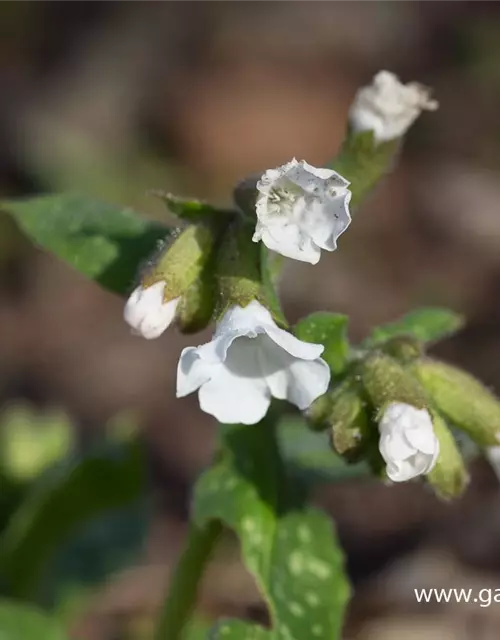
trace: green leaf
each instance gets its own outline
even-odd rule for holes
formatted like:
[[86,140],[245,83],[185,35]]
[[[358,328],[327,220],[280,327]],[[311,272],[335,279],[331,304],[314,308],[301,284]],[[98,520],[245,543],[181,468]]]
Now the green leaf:
[[344,370],[348,360],[350,347],[347,337],[347,333],[348,317],[346,315],[324,312],[316,312],[301,320],[295,327],[295,335],[300,339],[307,342],[323,344],[325,349],[321,357],[328,363],[333,373],[338,374]]
[[450,310],[442,308],[423,308],[408,313],[399,320],[392,323],[375,328],[370,335],[361,345],[367,349],[395,337],[407,335],[425,343],[431,343],[442,339],[458,331],[463,327],[464,321],[462,316]]
[[140,217],[131,210],[114,205],[106,204],[77,194],[64,194],[37,197],[25,200],[0,202],[0,209],[10,214],[36,245],[65,261],[85,276],[97,282],[106,289],[119,294],[127,294],[133,286],[139,266],[147,260],[169,233],[166,227],[156,222]]
[[78,528],[92,519],[108,511],[126,506],[140,497],[144,483],[144,466],[142,448],[136,440],[112,450],[100,451],[68,466],[55,470],[37,485],[13,515],[8,526],[0,538],[0,576],[2,591],[14,597],[32,597],[47,563],[58,549]]
[[228,619],[222,620],[214,626],[207,636],[208,640],[217,640],[221,638],[225,640],[270,640],[274,637],[272,633],[261,627],[239,620]]
[[67,637],[62,628],[60,628],[58,623],[42,612],[35,608],[5,600],[0,600],[0,640],[67,640]]
[[[224,441],[225,451],[218,462],[201,477],[195,488],[193,514],[196,522],[201,526],[212,519],[219,519],[236,532],[240,540],[244,562],[255,578],[269,609],[272,629],[264,636],[258,627],[247,633],[244,625],[231,622],[230,628],[234,638],[268,638],[272,640],[301,640],[311,637],[332,640],[340,638],[344,610],[349,594],[349,587],[343,572],[343,559],[329,516],[305,505],[305,493],[302,486],[291,482],[282,466],[271,423],[268,417],[258,425],[224,427]],[[217,640],[227,637],[219,625],[219,632],[214,631],[210,637]]]

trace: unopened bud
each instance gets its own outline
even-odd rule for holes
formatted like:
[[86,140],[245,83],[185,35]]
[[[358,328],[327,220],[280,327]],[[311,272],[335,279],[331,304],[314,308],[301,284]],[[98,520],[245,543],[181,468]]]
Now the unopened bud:
[[166,282],[160,281],[146,288],[139,286],[132,293],[126,303],[124,311],[124,319],[131,326],[134,333],[148,339],[154,339],[158,337],[166,330],[173,320],[179,300],[179,297],[164,303],[164,293]]
[[428,403],[425,391],[412,373],[406,369],[393,358],[381,353],[373,353],[364,360],[360,368],[361,380],[377,412],[382,413],[388,404],[396,402],[408,404],[418,409],[427,408]]
[[334,449],[348,460],[355,461],[362,455],[367,435],[367,418],[364,401],[358,389],[351,382],[340,386],[332,396],[329,414],[329,424],[331,431],[331,441]]
[[460,496],[468,485],[469,477],[463,459],[453,435],[443,419],[437,412],[433,412],[432,415],[434,427],[434,432],[439,443],[440,453],[435,465],[433,469],[428,473],[427,478],[428,482],[434,489],[438,496],[446,500]]
[[456,426],[469,434],[472,439],[480,446],[494,446],[500,443],[500,402],[496,396],[471,375],[459,369],[445,363],[429,359],[416,362],[412,369],[418,377],[436,407]]
[[202,275],[212,255],[212,251],[220,233],[220,223],[206,222],[191,225],[187,227],[153,258],[142,274],[141,283],[131,294],[125,306],[124,319],[136,333],[147,339],[158,338],[172,322],[180,306],[185,320],[187,303],[193,305],[184,299],[185,294],[190,298],[192,287]]

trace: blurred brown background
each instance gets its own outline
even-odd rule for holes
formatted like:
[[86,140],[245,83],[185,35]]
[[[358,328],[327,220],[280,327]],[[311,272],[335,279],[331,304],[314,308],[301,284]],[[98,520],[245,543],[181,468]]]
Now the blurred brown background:
[[[424,114],[409,134],[398,168],[361,208],[335,254],[324,255],[318,267],[290,262],[281,289],[290,321],[318,308],[350,314],[352,339],[361,338],[373,324],[388,321],[417,305],[445,305],[467,314],[468,328],[439,348],[439,355],[462,365],[500,392],[500,125],[500,4],[493,2],[4,2],[0,3],[0,193],[2,197],[71,189],[137,208],[150,216],[166,216],[159,204],[144,193],[153,187],[228,204],[233,183],[246,175],[285,162],[295,155],[318,165],[333,156],[342,140],[348,108],[356,89],[381,68],[432,86],[441,108],[434,114]],[[181,348],[193,341],[170,331],[153,344],[131,336],[122,319],[123,301],[100,290],[64,265],[28,246],[7,220],[0,219],[0,397],[25,398],[38,405],[59,404],[68,411],[83,438],[124,407],[139,409],[152,453],[153,481],[159,512],[143,552],[144,563],[108,581],[77,625],[82,638],[109,640],[131,619],[154,610],[183,537],[190,484],[210,458],[215,424],[199,411],[195,398],[174,400],[175,365]],[[499,638],[500,606],[416,604],[413,587],[500,587],[500,495],[495,477],[485,462],[473,464],[473,482],[467,494],[458,504],[442,506],[417,483],[389,488],[368,480],[321,488],[317,498],[335,516],[357,590],[346,629],[346,639],[371,640],[427,638],[485,640]],[[257,593],[235,557],[217,563],[209,574],[203,599],[205,613],[261,616]]]

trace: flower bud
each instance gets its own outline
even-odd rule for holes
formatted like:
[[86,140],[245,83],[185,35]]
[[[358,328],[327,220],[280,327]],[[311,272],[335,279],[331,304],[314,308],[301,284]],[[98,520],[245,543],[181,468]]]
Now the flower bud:
[[380,413],[390,403],[398,402],[407,404],[419,409],[426,409],[428,405],[426,393],[414,375],[390,356],[380,353],[373,353],[364,360],[360,369],[361,380],[374,407]]
[[454,425],[468,433],[477,444],[485,447],[498,445],[500,441],[500,400],[477,380],[466,372],[447,364],[429,359],[417,361],[412,368],[435,405]]
[[463,459],[453,435],[443,419],[437,412],[433,412],[432,415],[434,427],[434,432],[439,442],[440,454],[433,469],[428,473],[427,478],[428,482],[434,489],[438,496],[446,500],[460,496],[468,485],[469,477]]
[[164,293],[166,282],[160,281],[146,288],[139,286],[132,293],[126,303],[124,311],[124,319],[132,328],[134,333],[148,339],[154,339],[160,336],[171,323],[174,317],[179,300],[179,297],[164,303]]
[[[134,332],[148,339],[158,338],[172,322],[180,305],[184,317],[186,313],[186,305],[191,304],[183,299],[184,295],[190,296],[190,289],[202,275],[220,233],[220,223],[201,222],[187,227],[165,248],[154,258],[142,274],[141,283],[131,294],[125,306],[124,319],[133,328]],[[198,296],[205,294],[199,291]],[[205,316],[212,316],[205,312]]]
[[365,404],[360,392],[350,380],[339,387],[332,395],[328,421],[331,429],[331,439],[332,445],[336,452],[353,462],[358,460],[362,454],[366,442],[368,427],[368,421],[365,408]]
[[429,473],[433,468],[438,458],[440,450],[439,442],[435,434],[430,413],[427,409],[418,409],[411,405],[401,402],[391,402],[382,412],[379,420],[380,442],[380,452],[387,465],[386,470],[387,476],[394,482],[401,482],[409,480],[420,475]]
[[380,71],[373,79],[372,84],[361,88],[357,93],[349,113],[350,124],[354,132],[372,131],[377,142],[383,142],[402,137],[417,118],[423,110],[436,110],[439,104],[430,98],[430,93],[429,89],[420,84],[415,82],[405,85],[401,83],[396,75],[387,71]]

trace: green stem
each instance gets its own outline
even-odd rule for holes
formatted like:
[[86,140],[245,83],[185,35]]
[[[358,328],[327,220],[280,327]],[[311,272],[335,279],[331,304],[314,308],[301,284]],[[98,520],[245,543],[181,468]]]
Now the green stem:
[[222,523],[216,519],[199,528],[194,523],[190,524],[187,542],[169,586],[169,590],[162,607],[153,640],[180,640],[195,606],[203,572],[213,553],[216,544],[222,532]]

